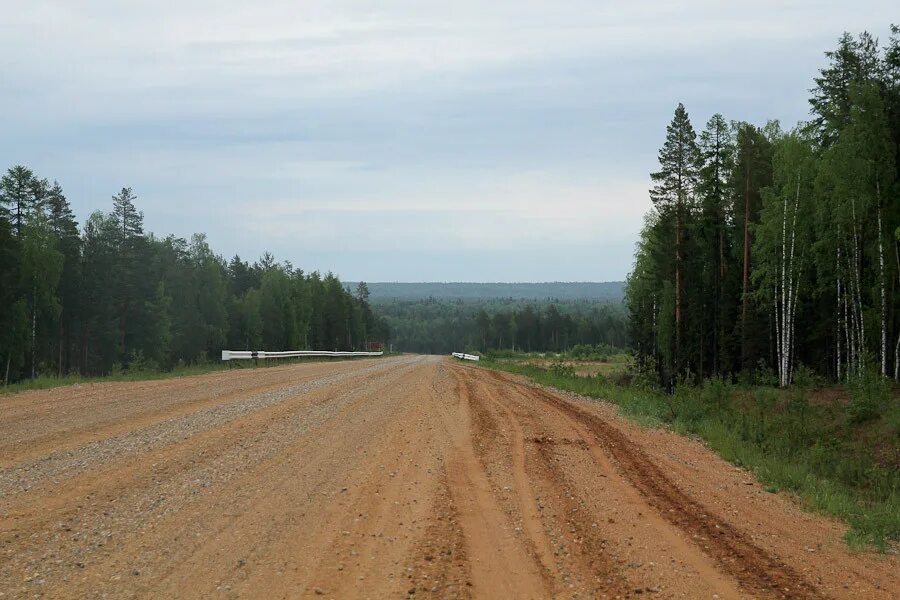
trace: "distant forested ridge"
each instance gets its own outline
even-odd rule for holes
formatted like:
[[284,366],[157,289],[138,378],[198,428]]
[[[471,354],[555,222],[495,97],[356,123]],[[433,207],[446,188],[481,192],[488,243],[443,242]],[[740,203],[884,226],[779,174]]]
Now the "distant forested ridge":
[[142,216],[131,188],[124,188],[112,198],[111,212],[94,212],[80,229],[60,185],[41,178],[23,166],[14,166],[0,180],[0,376],[7,382],[43,374],[103,375],[119,369],[153,370],[213,359],[221,349],[355,349],[365,347],[367,340],[387,338],[385,324],[371,313],[364,284],[348,291],[334,274],[306,273],[286,262],[279,263],[268,253],[252,264],[235,256],[229,261],[214,253],[201,233],[188,240],[172,236],[161,238],[144,232]]
[[369,282],[368,286],[372,301],[387,299],[419,300],[431,298],[442,299],[483,300],[502,298],[521,300],[592,300],[614,302],[621,302],[624,296],[624,282],[575,282],[505,283],[445,282],[425,282],[417,283],[395,282]]
[[788,385],[802,366],[822,376],[844,381],[869,371],[900,378],[900,198],[898,150],[900,131],[900,30],[892,25],[892,36],[883,48],[870,34],[843,35],[810,89],[811,120],[786,131],[776,120],[760,126],[713,115],[697,135],[684,106],[679,104],[668,127],[650,192],[654,207],[647,217],[626,291],[634,347],[642,364],[656,369],[663,383],[718,376],[771,372],[781,385]]
[[469,282],[435,282],[413,283],[376,282],[367,284],[373,311],[388,325],[394,350],[428,353],[449,353],[455,351],[519,350],[524,351],[565,351],[579,344],[624,347],[628,345],[627,313],[623,304],[624,282],[475,283]]
[[502,298],[472,300],[433,298],[422,300],[379,300],[372,303],[373,309],[379,317],[384,319],[390,329],[395,350],[429,353],[446,353],[465,350],[482,351],[503,349],[525,351],[565,351],[576,345],[598,345],[624,347],[628,344],[628,327],[627,314],[623,304],[596,300],[542,301]]

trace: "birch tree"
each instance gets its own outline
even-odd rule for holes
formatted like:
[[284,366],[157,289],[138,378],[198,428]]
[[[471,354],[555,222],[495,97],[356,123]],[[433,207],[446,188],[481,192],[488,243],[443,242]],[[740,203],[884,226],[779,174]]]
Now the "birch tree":
[[867,224],[874,221],[878,226],[869,234],[875,238],[868,248],[873,263],[878,264],[873,270],[875,282],[873,303],[878,309],[878,356],[882,375],[888,375],[888,301],[887,297],[888,271],[886,260],[884,218],[886,196],[890,199],[895,177],[895,157],[883,104],[877,86],[871,82],[855,86],[851,91],[850,125],[842,132],[840,143],[846,143],[849,147],[848,152],[853,154],[857,170],[856,180],[859,190],[855,193],[860,199],[860,210]]
[[815,166],[811,144],[798,131],[784,136],[776,141],[773,164],[773,185],[763,191],[760,222],[756,229],[754,252],[757,262],[754,272],[754,283],[758,291],[757,295],[773,308],[775,326],[776,366],[780,386],[784,387],[791,384],[796,355],[795,340],[797,310],[810,242],[810,224],[807,218]]

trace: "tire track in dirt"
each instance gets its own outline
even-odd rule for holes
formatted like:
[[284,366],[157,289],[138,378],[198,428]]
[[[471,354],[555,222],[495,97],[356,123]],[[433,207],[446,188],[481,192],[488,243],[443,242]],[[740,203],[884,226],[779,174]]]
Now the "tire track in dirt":
[[422,558],[417,570],[411,573],[410,579],[419,583],[418,587],[411,586],[408,593],[414,590],[425,592],[428,596],[449,600],[467,600],[473,597],[471,566],[467,553],[465,540],[459,519],[459,512],[453,499],[446,473],[442,471],[432,510],[432,520],[423,537],[418,543],[413,556]]
[[451,436],[451,446],[447,462],[447,474],[452,497],[459,511],[459,519],[463,529],[474,588],[480,598],[543,598],[549,595],[540,567],[516,540],[511,525],[492,494],[490,483],[474,451],[472,437],[471,399],[465,384],[459,380],[454,371],[456,393],[461,399],[456,408],[456,414],[448,424],[448,430]]
[[518,500],[518,507],[527,539],[544,570],[546,579],[553,580],[558,574],[551,547],[544,530],[534,492],[526,468],[526,459],[525,436],[521,425],[516,417],[508,407],[487,389],[482,388],[481,393],[476,392],[474,382],[467,379],[466,384],[469,398],[478,395],[485,395],[501,414],[511,432],[510,450],[515,494]]
[[[634,487],[616,471],[590,433],[564,415],[560,414],[573,437],[554,438],[546,434],[534,438],[543,467],[556,488],[562,490],[562,498],[566,505],[565,514],[571,515],[568,524],[573,534],[578,533],[580,537],[576,546],[590,563],[591,568],[598,569],[601,580],[605,580],[607,587],[628,594],[646,587],[637,582],[625,585],[629,578],[623,569],[622,560],[599,563],[595,560],[596,553],[609,554],[611,548],[623,534],[620,530],[613,530],[614,518],[585,514],[584,487],[561,468],[561,463],[569,457],[556,451],[565,448],[577,448],[590,457],[607,487],[613,489],[616,496],[624,500],[634,515],[630,518],[649,521],[654,537],[654,546],[664,545],[667,552],[672,553],[721,598],[734,599],[743,597],[735,582],[717,570],[714,563],[703,551],[657,514]],[[591,548],[585,555],[584,548]],[[534,400],[526,395],[526,400]]]
[[609,454],[619,466],[618,472],[640,493],[662,518],[690,535],[703,551],[715,559],[722,570],[732,576],[748,591],[766,596],[811,599],[827,598],[810,584],[793,568],[772,556],[747,539],[725,521],[678,489],[652,461],[617,429],[604,422],[597,416],[587,412],[544,389],[524,385],[491,371],[491,376],[504,385],[516,386],[519,391],[571,418],[582,436],[597,449],[595,455],[602,467],[610,467],[605,454]]
[[[561,471],[554,466],[555,460],[549,450],[552,439],[544,433],[526,438],[521,420],[525,414],[531,430],[542,430],[538,420],[528,413],[513,412],[508,392],[485,380],[468,377],[466,382],[471,394],[485,400],[484,409],[491,407],[499,413],[510,429],[512,451],[510,460],[518,498],[519,508],[529,545],[544,566],[554,597],[580,597],[583,592],[590,597],[629,597],[635,588],[626,579],[618,566],[610,558],[605,548],[606,542],[593,522],[581,511],[583,507],[575,497],[573,488]],[[533,458],[526,463],[526,442],[533,448]],[[545,492],[540,497],[540,505],[533,479]],[[533,511],[530,526],[524,515],[528,510]],[[553,537],[553,544],[548,537],[548,530]]]

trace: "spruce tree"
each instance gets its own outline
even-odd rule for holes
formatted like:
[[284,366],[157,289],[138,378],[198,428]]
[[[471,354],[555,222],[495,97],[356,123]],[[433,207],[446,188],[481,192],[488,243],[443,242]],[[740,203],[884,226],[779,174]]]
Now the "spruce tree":
[[704,313],[712,316],[711,349],[711,372],[721,374],[727,315],[724,298],[725,281],[731,252],[728,231],[728,191],[734,153],[734,141],[731,128],[721,114],[715,114],[710,119],[700,137],[701,166],[699,170],[698,194],[700,199],[701,215],[699,226],[703,246],[701,250],[706,273],[704,280],[709,282],[710,291],[703,294],[705,301],[712,300]]
[[62,254],[64,263],[58,290],[60,309],[57,332],[57,372],[61,376],[70,368],[71,337],[77,325],[78,305],[81,293],[80,283],[81,277],[81,242],[75,217],[59,183],[55,181],[48,191],[46,198],[46,208],[50,227],[56,238],[58,252]]
[[0,179],[0,210],[9,215],[15,235],[21,237],[27,217],[39,209],[38,198],[36,198],[37,181],[32,171],[24,166],[18,165],[9,169],[7,173]]
[[815,86],[810,90],[811,94],[809,101],[813,118],[811,125],[821,145],[826,148],[836,141],[841,129],[849,123],[852,103],[850,96],[852,87],[861,83],[877,81],[881,79],[883,72],[877,41],[865,31],[856,38],[845,32],[839,40],[837,49],[824,53],[829,60],[829,65],[820,70],[820,75],[814,78]]
[[122,188],[118,195],[113,196],[113,211],[111,216],[117,227],[118,264],[117,269],[117,296],[119,331],[119,350],[120,360],[128,360],[127,347],[128,318],[133,305],[136,288],[140,280],[139,273],[140,266],[139,256],[143,239],[143,214],[136,209],[134,202],[137,199],[131,188]]

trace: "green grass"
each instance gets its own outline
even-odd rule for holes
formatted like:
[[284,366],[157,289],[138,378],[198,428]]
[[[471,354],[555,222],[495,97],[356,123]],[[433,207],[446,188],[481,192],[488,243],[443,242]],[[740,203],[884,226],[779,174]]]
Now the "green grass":
[[[740,387],[715,379],[693,387],[683,386],[672,396],[650,388],[619,385],[601,377],[580,377],[563,368],[542,368],[525,362],[484,360],[482,366],[523,375],[538,383],[617,404],[623,414],[644,426],[667,426],[680,433],[698,436],[727,461],[751,470],[770,492],[792,492],[805,508],[841,518],[850,525],[846,539],[852,548],[873,547],[883,552],[897,551],[900,540],[900,471],[897,464],[900,433],[900,401],[889,391],[885,402],[883,386],[872,392],[870,382],[851,390],[849,402],[844,394],[822,394],[798,387],[783,391],[768,387]],[[860,421],[860,404],[864,405],[864,419]],[[869,401],[875,395],[879,403]]]

